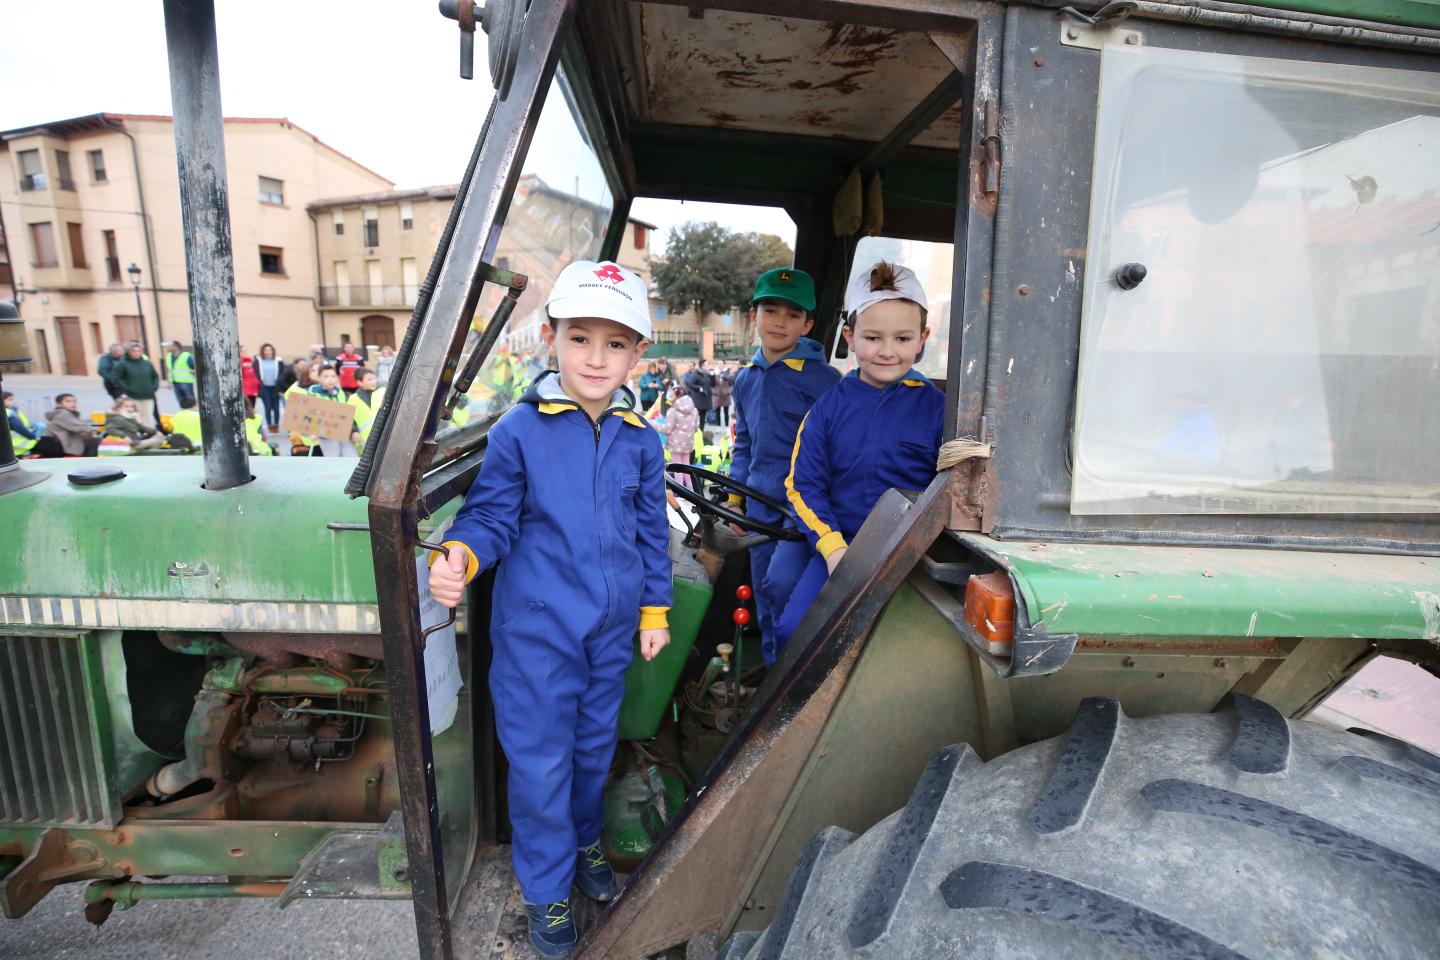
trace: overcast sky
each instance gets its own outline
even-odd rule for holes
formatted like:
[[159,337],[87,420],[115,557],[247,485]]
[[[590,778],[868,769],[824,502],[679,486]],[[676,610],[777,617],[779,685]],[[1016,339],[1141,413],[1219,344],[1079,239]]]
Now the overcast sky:
[[[343,5],[318,0],[217,0],[222,99],[225,115],[285,117],[404,188],[459,180],[491,98],[483,35],[478,35],[474,81],[458,78],[458,27],[438,14],[435,0],[347,0]],[[5,0],[0,12],[0,130],[101,112],[169,114],[171,109],[161,0],[112,0],[80,6],[61,2],[29,3]],[[639,199],[631,214],[666,229],[689,219],[714,219],[733,229],[778,233],[794,246],[794,226],[781,210]]]

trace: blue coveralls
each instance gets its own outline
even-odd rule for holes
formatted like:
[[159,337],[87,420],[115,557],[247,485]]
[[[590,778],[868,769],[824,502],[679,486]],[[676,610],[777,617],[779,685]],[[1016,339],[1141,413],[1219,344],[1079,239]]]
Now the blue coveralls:
[[848,545],[886,489],[919,490],[926,488],[935,476],[943,422],[944,394],[913,367],[904,377],[880,390],[866,383],[853,371],[814,405],[797,435],[792,470],[786,481],[787,494],[807,537],[807,543],[783,542],[771,564],[804,566],[782,614],[776,617],[777,653],[788,641],[828,578],[825,556]]
[[508,787],[515,870],[526,902],[544,905],[570,897],[578,849],[600,840],[603,812],[602,791],[617,742],[617,719],[637,625],[664,628],[672,594],[662,450],[658,435],[635,411],[630,391],[618,390],[607,413],[595,422],[561,391],[557,373],[545,372],[489,432],[485,459],[445,542],[463,545],[471,554],[469,577],[498,561],[491,626],[494,655],[490,678],[498,734],[510,763]]
[[[840,381],[841,374],[827,363],[821,343],[801,336],[792,351],[773,364],[766,360],[762,350],[756,350],[750,366],[741,370],[734,383],[735,440],[729,477],[782,502],[797,430],[816,399]],[[789,564],[775,564],[776,543],[769,543],[750,548],[751,578],[765,661],[772,664],[777,651],[774,626],[805,563],[805,554],[796,555]],[[780,525],[783,515],[759,503],[746,504],[746,515],[762,522]]]

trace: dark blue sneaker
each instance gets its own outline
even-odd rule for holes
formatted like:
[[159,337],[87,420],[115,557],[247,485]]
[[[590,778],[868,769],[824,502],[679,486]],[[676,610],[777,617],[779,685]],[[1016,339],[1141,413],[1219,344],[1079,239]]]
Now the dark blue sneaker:
[[575,879],[576,884],[584,895],[598,902],[610,902],[618,893],[615,873],[607,861],[599,843],[582,848],[578,852]]
[[526,904],[530,942],[543,957],[564,957],[570,954],[577,942],[577,931],[571,912],[570,901],[567,899],[546,905]]

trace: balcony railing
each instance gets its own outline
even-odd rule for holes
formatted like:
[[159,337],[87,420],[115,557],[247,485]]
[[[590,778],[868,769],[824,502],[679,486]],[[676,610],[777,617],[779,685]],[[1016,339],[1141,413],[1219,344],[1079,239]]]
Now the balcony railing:
[[36,174],[23,175],[20,179],[20,187],[21,191],[35,191],[48,189],[47,179],[45,173],[34,173]]
[[[654,330],[652,338],[653,342],[665,344],[699,344],[702,339],[702,332],[694,329],[685,330],[665,329],[661,328]],[[714,343],[716,347],[740,347],[745,345],[741,334],[734,332],[716,330],[714,334]]]
[[418,293],[418,287],[405,285],[387,284],[383,285],[353,285],[323,286],[319,288],[320,307],[348,307],[414,306]]

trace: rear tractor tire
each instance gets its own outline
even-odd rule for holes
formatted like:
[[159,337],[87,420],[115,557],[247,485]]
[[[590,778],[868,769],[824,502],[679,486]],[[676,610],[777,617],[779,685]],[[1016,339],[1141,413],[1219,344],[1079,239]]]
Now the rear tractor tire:
[[768,930],[737,934],[718,952],[718,960],[789,960],[856,956],[894,958],[1369,958],[1434,958],[1440,932],[1440,758],[1385,737],[1356,735],[1286,718],[1261,701],[1237,695],[1231,708],[1212,714],[1127,718],[1114,699],[1086,699],[1068,735],[1028,746],[985,763],[966,745],[949,746],[934,754],[906,806],[859,837],[834,826],[813,837],[801,854]]

